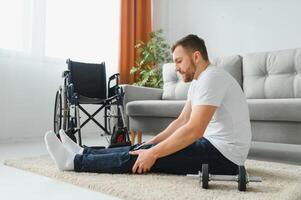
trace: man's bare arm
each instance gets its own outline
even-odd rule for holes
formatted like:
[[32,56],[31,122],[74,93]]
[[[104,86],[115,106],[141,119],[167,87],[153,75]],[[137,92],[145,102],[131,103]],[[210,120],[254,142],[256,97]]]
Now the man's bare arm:
[[209,123],[217,108],[218,107],[212,106],[203,105],[201,106],[194,106],[191,112],[191,115],[189,121],[178,129],[168,138],[152,148],[148,150],[150,150],[156,159],[169,155],[182,149],[186,147],[194,142],[198,139],[202,137]]
[[178,118],[171,123],[170,123],[168,127],[153,138],[146,143],[158,144],[167,138],[172,134],[179,128],[184,125],[189,121],[189,119],[191,112],[191,101],[186,101],[184,108],[183,108],[181,113]]

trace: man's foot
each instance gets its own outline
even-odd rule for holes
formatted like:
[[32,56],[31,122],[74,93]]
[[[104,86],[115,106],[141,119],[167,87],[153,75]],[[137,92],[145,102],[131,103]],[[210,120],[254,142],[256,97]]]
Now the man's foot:
[[44,138],[47,149],[52,159],[53,159],[57,166],[60,171],[63,171],[74,170],[74,159],[76,154],[75,153],[70,151],[66,148],[64,146],[60,141],[56,135],[53,131],[48,131],[45,135],[45,137]]
[[63,129],[62,128],[59,132],[60,137],[62,141],[62,142],[67,149],[72,152],[76,154],[82,154],[84,149],[84,148],[81,147],[76,143],[68,136],[67,135]]

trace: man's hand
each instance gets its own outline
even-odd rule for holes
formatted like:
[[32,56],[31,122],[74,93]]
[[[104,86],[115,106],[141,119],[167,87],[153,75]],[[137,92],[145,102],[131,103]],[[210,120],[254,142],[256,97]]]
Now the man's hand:
[[132,169],[132,172],[135,173],[139,173],[139,174],[148,172],[154,164],[156,162],[156,158],[150,149],[142,149],[140,150],[128,152],[132,155],[138,155],[138,157]]

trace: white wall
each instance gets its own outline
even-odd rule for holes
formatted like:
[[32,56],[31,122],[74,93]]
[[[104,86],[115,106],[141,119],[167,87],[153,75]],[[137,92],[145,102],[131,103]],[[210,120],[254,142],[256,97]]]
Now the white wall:
[[219,0],[154,0],[154,29],[163,28],[167,34],[168,41],[172,43],[184,36],[190,33],[196,34],[204,39],[207,45],[208,51],[211,58],[236,54],[242,54],[252,52],[266,51],[301,47],[301,20],[301,1],[297,0],[229,0],[225,1]]
[[22,138],[41,136],[48,130],[52,128],[54,98],[55,92],[60,82],[60,76],[61,72],[64,68],[64,66],[53,63],[49,64],[42,64],[38,61],[25,61],[21,58],[17,59],[8,57],[1,57],[0,62],[0,78],[1,98],[0,109],[1,113],[0,118],[0,140],[12,139],[17,137]]
[[[59,86],[62,82],[61,74],[67,67],[64,61],[55,62],[50,60],[41,62],[37,60],[26,61],[27,59],[20,57],[14,57],[4,56],[0,54],[0,139],[0,143],[10,141],[21,141],[25,139],[39,138],[41,139],[46,131],[53,129],[53,119],[55,94]],[[82,129],[86,132],[100,132],[100,130],[97,126],[90,122]],[[116,69],[110,68],[112,69],[107,69],[107,74],[116,73]],[[87,109],[90,113],[98,107],[90,106]],[[101,115],[100,115],[97,118],[101,123],[103,119]],[[87,118],[82,114],[82,122]]]

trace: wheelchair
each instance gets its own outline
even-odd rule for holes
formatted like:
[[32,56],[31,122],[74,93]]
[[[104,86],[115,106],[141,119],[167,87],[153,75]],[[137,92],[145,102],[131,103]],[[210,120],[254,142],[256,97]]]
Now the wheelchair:
[[[124,93],[122,89],[119,85],[119,79],[120,75],[117,73],[109,77],[108,85],[106,79],[106,73],[105,64],[103,61],[101,64],[76,62],[68,59],[67,60],[68,69],[62,73],[63,83],[56,92],[54,111],[54,131],[59,138],[59,130],[63,129],[70,138],[81,146],[86,146],[82,144],[81,130],[89,121],[93,121],[105,134],[110,147],[128,146],[131,145],[128,130],[124,123],[123,108],[123,101]],[[99,107],[94,113],[90,114],[83,106],[85,104],[89,104],[98,105]],[[96,120],[95,116],[104,109],[104,118],[103,125]],[[81,124],[81,113],[84,113],[88,118]],[[111,126],[113,119],[116,123]],[[102,149],[106,147],[98,147]]]

